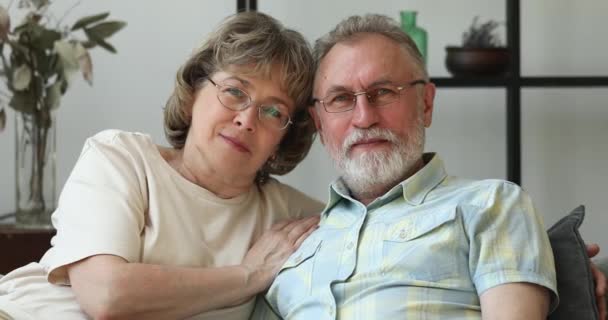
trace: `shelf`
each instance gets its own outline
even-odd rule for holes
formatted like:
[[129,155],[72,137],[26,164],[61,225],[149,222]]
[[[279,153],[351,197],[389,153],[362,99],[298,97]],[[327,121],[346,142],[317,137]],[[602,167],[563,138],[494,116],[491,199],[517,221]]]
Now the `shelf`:
[[430,80],[438,87],[452,87],[456,88],[469,87],[473,88],[477,87],[481,88],[494,87],[504,87],[508,84],[509,80],[504,77],[477,77],[473,78],[465,77],[434,77]]
[[521,79],[521,86],[530,87],[583,87],[608,86],[608,77],[601,76],[569,77],[529,77],[523,76]]
[[438,87],[447,87],[462,88],[467,87],[472,88],[505,87],[513,85],[518,85],[521,87],[599,87],[604,86],[608,87],[608,77],[600,76],[586,76],[582,77],[574,76],[538,76],[528,77],[524,76],[518,79],[508,77],[434,77],[430,79]]

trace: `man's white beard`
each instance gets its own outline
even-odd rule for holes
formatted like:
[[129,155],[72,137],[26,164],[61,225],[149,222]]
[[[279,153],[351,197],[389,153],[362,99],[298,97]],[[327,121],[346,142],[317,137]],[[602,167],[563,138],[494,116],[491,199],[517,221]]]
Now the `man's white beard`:
[[[418,121],[406,137],[399,137],[390,130],[378,128],[366,129],[355,129],[345,140],[339,149],[330,142],[327,146],[334,160],[335,165],[340,174],[343,181],[354,196],[360,199],[378,197],[402,181],[406,174],[411,172],[414,167],[422,157],[425,137],[425,131],[422,117],[419,117]],[[373,139],[378,138],[387,140],[393,146],[387,151],[381,151],[365,152],[358,155],[349,157],[348,153],[352,145],[362,139]]]

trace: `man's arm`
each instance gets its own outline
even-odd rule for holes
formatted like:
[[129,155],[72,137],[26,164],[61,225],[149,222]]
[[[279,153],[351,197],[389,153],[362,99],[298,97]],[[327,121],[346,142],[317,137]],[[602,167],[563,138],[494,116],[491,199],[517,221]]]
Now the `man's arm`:
[[495,320],[507,319],[512,320],[545,320],[548,314],[550,302],[550,296],[549,291],[545,288],[535,284],[521,282],[519,283],[510,283],[496,286],[485,291],[480,296],[482,319],[486,320],[490,319]]

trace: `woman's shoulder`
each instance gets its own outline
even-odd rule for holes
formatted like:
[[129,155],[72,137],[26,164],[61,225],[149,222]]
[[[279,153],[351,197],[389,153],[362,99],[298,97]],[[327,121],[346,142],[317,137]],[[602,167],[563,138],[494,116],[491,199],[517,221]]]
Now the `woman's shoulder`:
[[109,130],[104,130],[88,138],[84,145],[97,145],[111,147],[125,147],[130,149],[145,146],[149,146],[154,144],[150,135],[137,132],[132,132],[115,129],[107,129]]
[[150,135],[137,132],[131,132],[114,129],[108,129],[100,132],[88,138],[85,142],[79,158],[83,158],[86,154],[94,153],[93,150],[104,157],[116,156],[114,160],[122,159],[125,160],[129,159],[139,162],[159,152]]

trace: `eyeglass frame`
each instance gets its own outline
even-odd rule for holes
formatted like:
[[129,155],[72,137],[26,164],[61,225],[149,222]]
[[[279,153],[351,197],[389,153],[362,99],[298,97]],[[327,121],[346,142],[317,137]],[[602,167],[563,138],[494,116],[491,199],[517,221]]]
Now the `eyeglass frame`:
[[[218,89],[216,97],[222,106],[230,110],[235,111],[243,111],[249,108],[252,104],[258,108],[258,120],[262,123],[262,118],[261,109],[260,105],[253,104],[253,100],[249,94],[249,93],[242,89],[232,85],[227,85],[219,84],[214,81],[209,77],[206,79]],[[249,101],[242,108],[238,109],[234,109],[227,106],[222,101],[219,96],[221,91],[221,87],[227,87],[234,88],[240,91],[246,95]],[[271,127],[278,130],[284,130],[288,128],[293,123],[289,114],[287,114],[287,121],[284,126],[280,128],[276,127]]]
[[[383,104],[377,105],[379,104],[374,103],[370,100],[371,98],[368,93],[369,89],[365,91],[355,92],[349,92],[353,95],[352,106],[351,108],[338,111],[329,111],[325,104],[325,100],[332,94],[328,94],[328,95],[322,99],[313,98],[312,103],[313,105],[319,102],[323,105],[324,110],[328,113],[341,113],[350,111],[355,109],[357,101],[357,97],[361,95],[365,95],[368,99],[368,103],[369,103],[375,107],[380,107],[391,104],[399,99],[399,98],[393,101]],[[396,87],[399,97],[401,97],[401,93],[404,89],[413,87],[416,85],[422,84],[426,85],[429,81],[422,79],[417,79],[410,82],[397,86]]]

